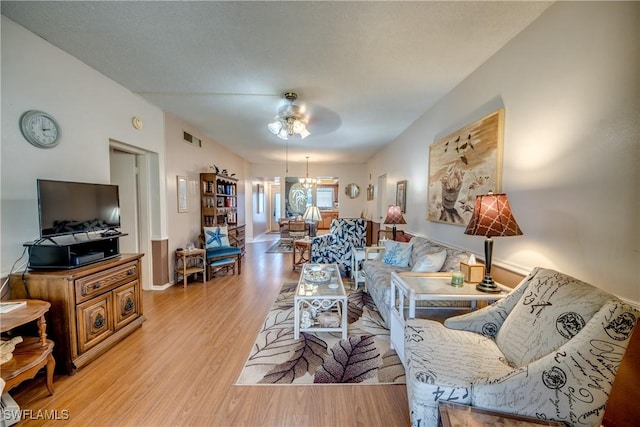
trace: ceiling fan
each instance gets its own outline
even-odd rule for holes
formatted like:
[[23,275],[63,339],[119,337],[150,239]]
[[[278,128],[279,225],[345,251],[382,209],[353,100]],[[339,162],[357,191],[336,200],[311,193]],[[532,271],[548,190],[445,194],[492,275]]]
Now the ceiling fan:
[[294,92],[287,92],[282,95],[289,102],[280,107],[276,116],[274,122],[268,124],[269,131],[281,139],[287,140],[295,135],[299,135],[302,140],[311,134],[307,128],[309,118],[304,107],[294,103],[298,95]]

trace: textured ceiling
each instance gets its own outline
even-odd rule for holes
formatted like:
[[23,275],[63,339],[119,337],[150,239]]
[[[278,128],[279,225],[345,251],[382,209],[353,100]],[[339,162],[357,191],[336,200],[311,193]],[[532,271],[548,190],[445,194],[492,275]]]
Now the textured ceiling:
[[552,3],[546,2],[252,2],[20,2],[2,1],[1,13],[154,104],[201,129],[203,133],[254,163],[283,162],[285,144],[265,128],[283,102],[281,93],[291,90],[298,92],[298,101],[310,111],[309,138],[289,140],[290,161],[324,162],[364,162],[386,144],[394,140],[422,114],[534,20]]

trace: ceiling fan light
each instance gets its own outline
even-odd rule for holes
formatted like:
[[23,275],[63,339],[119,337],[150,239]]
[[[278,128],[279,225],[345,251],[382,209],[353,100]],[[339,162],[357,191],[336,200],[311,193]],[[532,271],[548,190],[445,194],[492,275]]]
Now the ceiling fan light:
[[301,134],[305,129],[306,131],[304,123],[299,120],[295,120],[293,123],[293,132],[299,134]]
[[281,131],[282,127],[282,123],[279,121],[275,121],[267,125],[270,132],[276,135]]
[[292,92],[288,92],[283,95],[289,103],[279,108],[278,115],[273,123],[268,124],[269,131],[277,136],[281,139],[285,140],[297,134],[303,139],[311,134],[306,127],[308,120],[304,113],[306,108],[293,103],[297,98],[297,94]]
[[280,139],[287,140],[288,140],[288,134],[287,130],[283,127],[282,128],[277,134],[277,135]]

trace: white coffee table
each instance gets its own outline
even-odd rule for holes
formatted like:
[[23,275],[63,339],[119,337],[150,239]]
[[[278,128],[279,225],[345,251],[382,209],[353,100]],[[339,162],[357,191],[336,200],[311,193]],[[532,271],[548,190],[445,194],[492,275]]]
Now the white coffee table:
[[[462,286],[458,287],[451,286],[451,273],[433,273],[429,275],[422,274],[400,273],[392,272],[391,277],[390,338],[390,345],[396,352],[404,364],[404,330],[406,318],[416,318],[416,301],[470,301],[472,310],[476,308],[477,301],[494,301],[506,297],[512,289],[496,283],[502,292],[497,293],[488,293],[477,290],[475,284],[464,282]],[[441,310],[446,307],[436,307]],[[461,307],[451,307],[456,310]],[[424,307],[425,311],[430,308]]]
[[[302,269],[294,298],[294,339],[299,339],[301,332],[334,332],[341,331],[343,340],[347,338],[348,300],[337,264],[305,264]],[[327,327],[320,324],[321,317],[330,315],[339,317],[338,325],[334,327]],[[310,313],[311,324],[301,325],[304,312]]]

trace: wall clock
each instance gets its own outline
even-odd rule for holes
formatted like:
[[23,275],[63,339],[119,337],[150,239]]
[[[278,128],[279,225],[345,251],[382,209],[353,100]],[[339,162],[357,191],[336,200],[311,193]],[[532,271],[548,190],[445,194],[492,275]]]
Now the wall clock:
[[52,148],[59,144],[60,136],[60,128],[56,120],[50,115],[41,111],[35,110],[28,110],[21,116],[20,123],[21,131],[26,140],[33,145],[39,148]]

